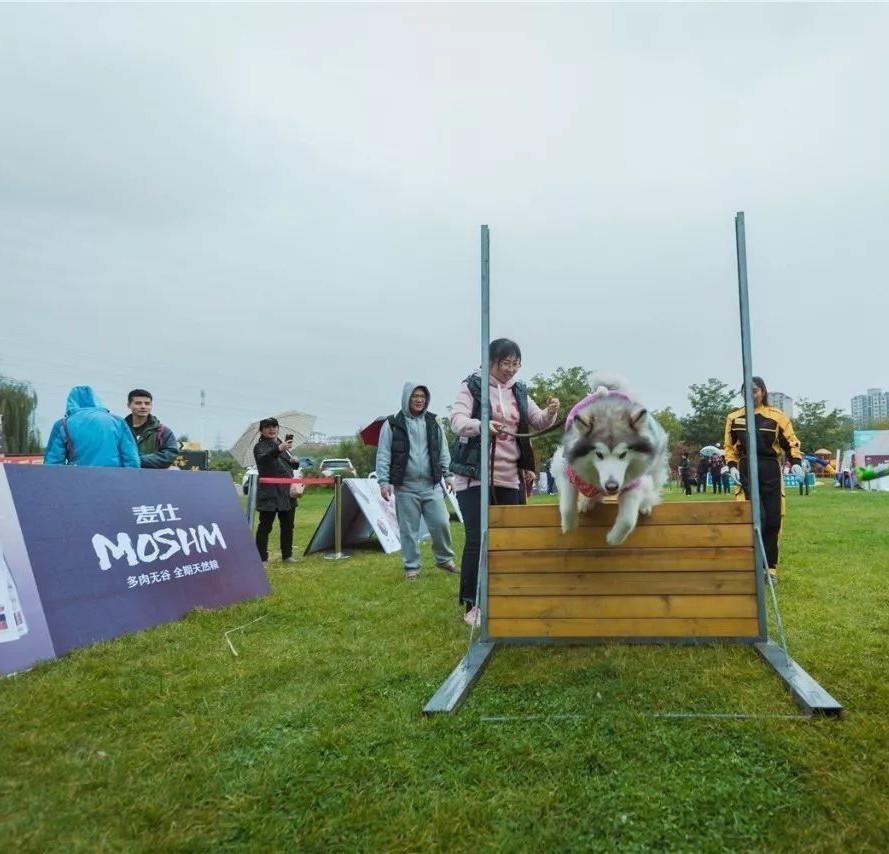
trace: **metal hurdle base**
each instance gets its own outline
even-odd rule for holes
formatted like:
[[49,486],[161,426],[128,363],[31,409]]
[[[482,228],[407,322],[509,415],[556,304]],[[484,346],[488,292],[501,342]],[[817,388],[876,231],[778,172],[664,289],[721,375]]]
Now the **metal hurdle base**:
[[800,707],[809,715],[821,715],[835,717],[842,716],[843,706],[792,659],[786,653],[779,645],[770,640],[765,642],[753,644],[758,653],[775,671]]
[[455,712],[467,698],[472,688],[481,676],[493,652],[495,644],[490,642],[477,642],[469,648],[467,653],[423,709],[423,714],[429,716],[434,714]]
[[[843,706],[791,658],[785,652],[778,644],[769,640],[752,644],[759,654],[775,671],[797,703],[807,716],[842,717]],[[456,712],[465,701],[480,678],[490,659],[497,644],[493,642],[476,642],[436,692],[423,709],[423,715],[448,714]],[[643,642],[651,642],[650,638]]]

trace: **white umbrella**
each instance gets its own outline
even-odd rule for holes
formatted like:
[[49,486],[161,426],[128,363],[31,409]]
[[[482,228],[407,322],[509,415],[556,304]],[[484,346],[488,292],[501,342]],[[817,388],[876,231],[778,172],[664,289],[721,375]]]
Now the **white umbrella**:
[[[289,433],[294,434],[293,445],[294,449],[308,441],[313,431],[317,417],[300,411],[290,410],[274,416],[279,424],[279,436],[282,440]],[[259,431],[259,419],[251,423],[233,445],[230,450],[234,458],[243,466],[249,466],[254,465],[253,449],[260,436]]]

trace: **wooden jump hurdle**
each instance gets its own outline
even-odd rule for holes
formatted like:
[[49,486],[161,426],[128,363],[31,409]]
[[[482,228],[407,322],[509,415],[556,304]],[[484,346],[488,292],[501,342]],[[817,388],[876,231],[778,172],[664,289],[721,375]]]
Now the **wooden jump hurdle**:
[[[578,529],[567,536],[561,533],[557,506],[488,507],[489,485],[488,432],[481,432],[481,492],[483,529],[479,569],[481,622],[480,636],[423,710],[425,714],[456,711],[478,679],[497,645],[515,643],[591,643],[611,641],[678,643],[732,642],[752,645],[781,678],[796,700],[809,713],[840,715],[843,707],[789,657],[786,647],[769,640],[765,602],[765,555],[760,536],[759,487],[755,466],[749,476],[751,502],[684,502],[657,506],[620,547],[607,546],[605,535],[615,519],[616,507],[604,504],[581,516]],[[742,358],[746,408],[753,410],[744,213],[735,216]],[[488,386],[490,257],[488,226],[481,226],[481,342],[482,388]],[[489,399],[481,396],[481,423],[490,419]],[[755,447],[753,419],[747,421],[747,446]],[[776,597],[772,587],[775,614],[782,632]]]
[[610,639],[655,641],[683,639],[758,641],[766,638],[757,613],[755,562],[749,502],[686,503],[658,506],[651,517],[643,517],[628,541],[619,547],[608,546],[604,538],[615,519],[617,504],[606,504],[580,516],[577,530],[562,535],[557,505],[490,507],[487,635],[500,642],[524,642],[538,638],[557,638],[577,641]]
[[456,711],[478,679],[497,644],[529,644],[625,642],[672,643],[739,643],[754,646],[784,681],[796,700],[808,713],[841,714],[842,706],[768,638],[762,579],[758,579],[750,502],[676,502],[656,507],[651,517],[643,517],[626,542],[617,547],[607,545],[605,535],[614,521],[617,505],[606,503],[579,517],[578,529],[565,536],[561,531],[557,505],[495,506],[489,509],[488,560],[481,636],[424,709],[425,714]]

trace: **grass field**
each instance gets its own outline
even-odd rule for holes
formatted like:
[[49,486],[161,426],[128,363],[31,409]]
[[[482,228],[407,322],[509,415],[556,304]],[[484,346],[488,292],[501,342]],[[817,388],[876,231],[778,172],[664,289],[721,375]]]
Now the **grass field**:
[[[404,583],[399,557],[364,548],[345,561],[303,558],[294,566],[270,563],[271,596],[221,611],[196,611],[182,621],[85,649],[0,682],[0,722],[4,761],[0,781],[0,812],[6,845],[17,851],[770,851],[889,851],[889,494],[840,491],[825,485],[807,498],[789,494],[778,592],[791,655],[847,709],[842,720],[803,720],[775,674],[748,647],[620,646],[511,648],[499,651],[459,714],[425,719],[420,710],[467,649],[468,633],[456,601],[457,578],[427,567],[418,583]],[[330,497],[328,492],[305,496],[298,513],[297,544],[304,547]],[[658,716],[666,713],[749,715],[742,719]],[[232,635],[237,657],[223,640],[225,631],[248,624]],[[458,552],[463,531],[453,528]]]

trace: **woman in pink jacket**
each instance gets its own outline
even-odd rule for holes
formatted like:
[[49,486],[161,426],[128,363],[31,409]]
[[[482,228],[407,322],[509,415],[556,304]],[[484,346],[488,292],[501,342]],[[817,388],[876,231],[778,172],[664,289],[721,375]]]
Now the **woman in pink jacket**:
[[[550,398],[544,411],[529,397],[525,384],[515,379],[521,365],[521,351],[516,343],[508,339],[497,339],[489,345],[489,373],[491,456],[491,504],[522,504],[525,500],[525,471],[533,472],[535,467],[529,439],[509,434],[545,429],[557,421],[559,398]],[[451,411],[450,422],[457,438],[451,455],[451,470],[454,475],[454,485],[464,522],[465,542],[461,560],[460,600],[466,607],[466,623],[480,625],[480,613],[476,605],[476,592],[481,539],[480,521],[481,511],[481,420],[481,371],[477,370],[463,381]]]

